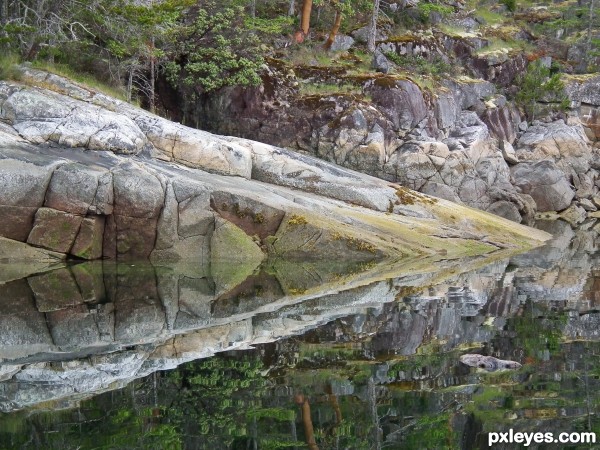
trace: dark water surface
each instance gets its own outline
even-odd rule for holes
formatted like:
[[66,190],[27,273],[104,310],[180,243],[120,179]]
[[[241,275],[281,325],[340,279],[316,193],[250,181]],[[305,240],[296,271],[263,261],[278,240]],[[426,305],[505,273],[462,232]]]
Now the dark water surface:
[[[461,270],[442,260],[434,271],[409,267],[401,277],[369,281],[366,267],[321,267],[292,265],[266,268],[239,285],[186,268],[154,268],[140,265],[110,266],[79,265],[24,277],[5,278],[0,286],[0,449],[366,449],[487,448],[487,433],[503,431],[552,432],[595,431],[600,440],[600,229],[591,222],[574,231],[566,222],[546,222],[538,225],[557,237],[544,247],[481,267],[464,265]],[[487,372],[461,364],[458,357],[465,353],[479,353],[520,362],[524,367],[515,371]],[[593,445],[533,446],[529,448],[597,448]],[[493,448],[524,448],[502,444]]]

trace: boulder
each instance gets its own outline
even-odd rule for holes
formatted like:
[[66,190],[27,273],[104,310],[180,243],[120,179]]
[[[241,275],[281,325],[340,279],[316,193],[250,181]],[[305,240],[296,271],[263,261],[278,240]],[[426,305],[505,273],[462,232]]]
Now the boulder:
[[506,141],[510,143],[514,143],[517,135],[517,128],[520,121],[520,115],[518,111],[515,107],[507,105],[486,109],[481,120],[488,126],[491,136],[496,138],[502,141]]
[[114,209],[113,213],[117,216],[122,216],[140,218],[157,218],[164,204],[164,194],[163,187],[156,175],[141,167],[140,165],[132,163],[127,163],[112,171],[113,177],[114,201]]
[[85,215],[91,207],[98,191],[99,177],[103,172],[97,171],[91,168],[87,168],[79,164],[65,164],[54,170],[46,195],[44,206],[62,211],[80,215]]
[[392,64],[382,52],[376,51],[373,56],[372,63],[372,68],[377,72],[383,73],[385,74],[389,73],[392,67]]
[[421,90],[416,84],[409,80],[395,79],[391,77],[383,77],[381,78],[376,78],[372,84],[364,90],[372,97],[372,103],[377,106],[398,130],[409,130],[413,128],[427,117],[427,107]]
[[72,247],[81,225],[82,217],[49,208],[39,208],[36,213],[33,227],[26,241],[32,245],[42,247],[52,251],[63,253],[68,253]]
[[531,126],[520,136],[516,146],[516,154],[520,161],[538,161],[546,159],[552,159],[557,166],[570,176],[572,170],[578,173],[584,173],[588,171],[592,155],[588,139],[581,125],[568,125],[562,120],[549,123],[538,123]]
[[84,147],[94,150],[101,149],[123,154],[138,154],[148,141],[136,124],[127,116],[46,90],[25,87],[8,96],[4,101],[0,116],[7,121],[29,142],[36,144],[51,142],[70,147]]
[[497,201],[492,204],[488,207],[487,212],[498,215],[514,222],[521,223],[522,217],[518,209],[515,204],[507,201]]
[[522,193],[529,194],[535,201],[539,212],[554,211],[560,211],[567,208],[571,203],[575,195],[563,172],[559,169],[553,161],[547,160],[531,163],[521,163],[511,168],[511,173],[514,179],[515,186],[519,188]]
[[335,52],[347,51],[353,46],[355,41],[353,37],[341,34],[336,34],[334,41],[329,50]]

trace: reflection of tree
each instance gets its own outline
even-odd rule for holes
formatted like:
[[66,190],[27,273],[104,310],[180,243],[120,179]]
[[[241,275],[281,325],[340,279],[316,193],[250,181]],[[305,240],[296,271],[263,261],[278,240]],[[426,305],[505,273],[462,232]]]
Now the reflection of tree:
[[295,400],[296,404],[300,405],[301,409],[301,416],[304,428],[306,442],[309,449],[312,450],[318,450],[319,448],[316,443],[313,424],[311,414],[311,409],[309,401],[304,395],[298,394],[300,395],[296,395]]
[[[282,448],[295,444],[290,438],[289,423],[295,420],[295,414],[293,410],[265,405],[268,400],[266,393],[267,381],[261,374],[263,365],[259,358],[235,358],[221,357],[185,365],[171,377],[177,393],[166,414],[167,419],[178,426],[183,436],[186,448],[205,448],[213,450],[226,444],[232,448]],[[280,424],[285,431],[280,433]]]

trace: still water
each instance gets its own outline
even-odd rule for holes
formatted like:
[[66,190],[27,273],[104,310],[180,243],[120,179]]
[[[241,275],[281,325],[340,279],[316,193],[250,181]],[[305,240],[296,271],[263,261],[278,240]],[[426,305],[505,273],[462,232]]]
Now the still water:
[[[408,264],[401,277],[369,280],[369,267],[324,268],[293,265],[267,268],[237,285],[182,268],[155,268],[141,265],[111,266],[78,265],[6,280],[0,285],[0,449],[432,449],[487,448],[488,433],[509,431],[544,432],[594,431],[600,433],[600,227],[588,222],[576,230],[561,221],[537,224],[556,239],[528,253],[481,264],[476,260],[458,265],[440,260],[433,271]],[[480,353],[523,363],[520,370],[488,372],[459,363],[459,356],[466,353]],[[528,448],[598,448],[592,445],[537,445]],[[501,443],[493,448],[524,448]]]

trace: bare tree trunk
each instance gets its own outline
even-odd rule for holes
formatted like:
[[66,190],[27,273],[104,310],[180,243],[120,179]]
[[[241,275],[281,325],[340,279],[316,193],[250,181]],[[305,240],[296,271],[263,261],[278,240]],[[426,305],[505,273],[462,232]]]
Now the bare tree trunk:
[[379,12],[379,6],[380,0],[374,0],[373,12],[372,12],[370,24],[369,28],[368,37],[367,48],[370,53],[374,53],[376,48],[377,21]]
[[594,6],[595,0],[590,0],[590,4],[589,17],[587,34],[586,51],[586,61],[589,67],[592,58],[591,54],[592,44],[592,27],[594,16]]
[[310,31],[310,13],[312,9],[312,0],[304,0],[302,3],[302,14],[300,17],[300,29],[296,34],[295,38],[297,43],[302,43],[308,34],[309,29]]
[[290,0],[288,12],[288,17],[289,15],[291,17],[295,15],[295,0]]
[[128,103],[131,103],[132,97],[133,74],[133,66],[130,66],[126,90],[126,99]]
[[378,413],[377,408],[376,387],[372,376],[368,379],[367,389],[367,393],[369,406],[371,411],[371,415],[373,424],[373,434],[374,444],[371,448],[377,450],[381,450],[382,446],[381,439],[381,433]]
[[301,406],[302,415],[302,419],[304,427],[306,440],[309,450],[319,450],[314,435],[314,429],[311,416],[311,410],[310,405],[308,399],[301,395],[296,395],[295,402]]
[[256,16],[256,0],[251,0],[250,9],[250,13],[252,18],[255,18]]
[[151,39],[151,44],[150,67],[150,85],[149,100],[150,112],[155,113],[155,56],[154,52],[155,44],[155,40],[153,36]]
[[331,30],[328,38],[324,45],[325,50],[329,50],[333,44],[337,35],[339,31],[340,25],[341,27],[342,14],[338,9],[335,16],[334,23],[334,24]]

